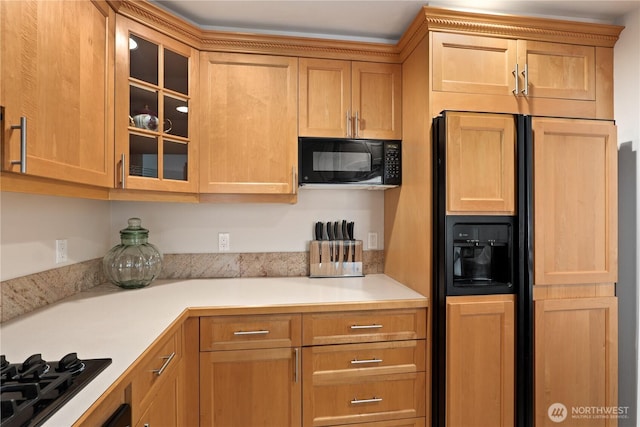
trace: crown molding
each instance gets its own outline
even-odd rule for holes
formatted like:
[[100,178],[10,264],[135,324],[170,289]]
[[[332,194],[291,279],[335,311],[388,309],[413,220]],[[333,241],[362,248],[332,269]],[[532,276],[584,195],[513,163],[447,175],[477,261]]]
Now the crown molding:
[[431,31],[454,32],[540,41],[551,41],[561,43],[589,45],[601,47],[613,47],[624,27],[620,26],[524,16],[483,14],[450,10],[431,7],[423,7],[413,23],[405,33],[398,44],[399,46],[410,45],[410,40]]
[[500,37],[606,47],[613,47],[624,27],[619,26],[552,19],[509,15],[496,15],[457,11],[424,6],[396,44],[372,43],[328,39],[254,34],[250,33],[228,32],[202,29],[174,15],[145,0],[107,0],[118,13],[172,37],[201,51],[217,51],[267,54],[396,63],[402,63],[425,36],[431,31],[453,32]]

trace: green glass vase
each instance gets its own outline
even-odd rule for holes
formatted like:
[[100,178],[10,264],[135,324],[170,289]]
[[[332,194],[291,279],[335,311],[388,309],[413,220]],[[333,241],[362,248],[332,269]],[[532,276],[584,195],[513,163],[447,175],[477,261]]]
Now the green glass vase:
[[123,288],[128,289],[142,288],[150,284],[160,273],[162,265],[162,255],[156,247],[148,242],[149,231],[141,227],[141,219],[131,217],[128,221],[128,227],[120,231],[121,243],[110,250],[103,259],[103,265],[106,276],[113,283]]

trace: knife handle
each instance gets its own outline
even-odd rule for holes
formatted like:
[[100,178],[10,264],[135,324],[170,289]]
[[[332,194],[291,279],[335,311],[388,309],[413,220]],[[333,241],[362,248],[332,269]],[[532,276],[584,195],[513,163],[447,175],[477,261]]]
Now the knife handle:
[[323,236],[324,232],[323,233],[324,224],[321,222],[316,222],[315,227],[315,239],[318,240],[323,240]]
[[327,230],[328,240],[334,240],[334,237],[333,230],[331,222],[327,222],[326,225]]
[[347,225],[347,232],[349,240],[355,240],[354,233],[354,222],[349,222]]
[[339,221],[335,221],[333,225],[334,227],[334,239],[337,240],[341,240],[340,235]]

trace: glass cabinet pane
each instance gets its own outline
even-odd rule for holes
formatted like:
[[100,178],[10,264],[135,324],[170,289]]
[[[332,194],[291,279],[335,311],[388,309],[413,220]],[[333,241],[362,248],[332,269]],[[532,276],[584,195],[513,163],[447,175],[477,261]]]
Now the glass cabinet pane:
[[149,83],[154,85],[158,85],[158,45],[152,43],[136,35],[130,34],[129,37],[130,75],[132,77]]
[[129,175],[145,177],[158,178],[158,145],[157,138],[131,134],[129,139],[130,143],[129,158]]
[[164,107],[165,123],[164,132],[186,138],[188,138],[188,102],[185,100],[178,99],[168,96],[164,96]]
[[188,58],[178,54],[168,49],[164,49],[164,88],[172,90],[187,95],[188,95]]
[[158,131],[159,126],[158,115],[158,93],[155,91],[146,90],[135,86],[130,86],[130,125],[142,129],[154,131]]
[[166,179],[180,180],[187,181],[188,177],[187,169],[188,163],[188,148],[187,144],[165,140],[163,146],[163,177]]

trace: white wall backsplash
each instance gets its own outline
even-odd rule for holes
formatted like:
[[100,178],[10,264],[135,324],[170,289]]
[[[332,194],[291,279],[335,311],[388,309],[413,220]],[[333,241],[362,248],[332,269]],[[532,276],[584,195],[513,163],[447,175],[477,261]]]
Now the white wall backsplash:
[[384,192],[361,190],[300,190],[297,204],[181,204],[134,202],[111,202],[111,228],[110,245],[119,242],[119,230],[125,228],[129,217],[141,217],[143,227],[150,230],[149,241],[155,245],[164,253],[209,253],[218,252],[218,232],[230,232],[230,252],[295,252],[308,250],[308,241],[312,239],[313,224],[317,221],[334,221],[344,219],[355,222],[355,237],[363,241],[366,249],[367,232],[378,232],[378,249],[383,249],[384,221]]
[[[326,222],[345,219],[356,222],[356,238],[366,241],[368,232],[378,232],[378,250],[383,248],[384,223],[383,216],[384,192],[360,190],[301,190],[297,204],[190,204],[135,202],[112,202],[4,192],[0,193],[1,218],[0,239],[0,280],[6,280],[101,257],[114,245],[119,243],[119,230],[126,227],[128,218],[136,216],[142,218],[144,227],[150,230],[150,240],[164,253],[205,253],[218,252],[218,232],[230,232],[231,252],[294,252],[308,250],[308,241],[312,239],[312,224],[318,220]],[[55,239],[68,239],[68,263],[55,264]]]
[[[88,260],[103,256],[109,247],[110,221],[109,202],[102,201],[2,192],[0,196],[0,280],[6,280]],[[60,264],[55,263],[55,239],[68,239],[68,262]]]

